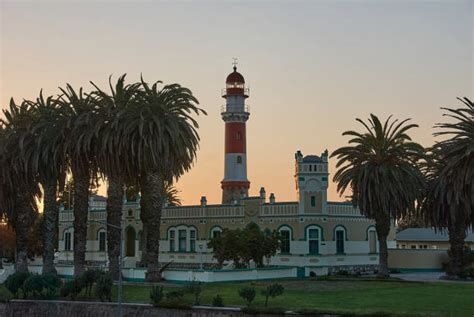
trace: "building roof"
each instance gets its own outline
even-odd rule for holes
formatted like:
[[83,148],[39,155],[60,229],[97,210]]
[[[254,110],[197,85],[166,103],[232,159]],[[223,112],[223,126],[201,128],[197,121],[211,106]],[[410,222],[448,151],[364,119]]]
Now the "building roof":
[[227,76],[226,83],[245,83],[244,77],[238,72],[235,70],[237,69],[234,65],[234,71]]
[[321,163],[322,161],[322,160],[319,156],[313,155],[308,155],[303,158],[303,163]]
[[[449,238],[447,230],[443,231],[436,231],[431,228],[409,228],[404,230],[397,233],[396,236],[396,240],[399,241],[449,241]],[[466,237],[465,241],[474,242],[474,233],[471,231],[469,231]]]
[[91,195],[91,199],[92,197],[93,201],[100,202],[105,202],[107,201],[107,197],[106,197],[99,195]]

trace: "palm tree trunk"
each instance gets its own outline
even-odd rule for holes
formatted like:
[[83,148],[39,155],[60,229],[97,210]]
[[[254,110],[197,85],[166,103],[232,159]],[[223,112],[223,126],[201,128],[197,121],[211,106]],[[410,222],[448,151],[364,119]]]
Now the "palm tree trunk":
[[43,252],[43,274],[56,274],[57,272],[54,265],[54,252],[56,240],[58,221],[58,213],[59,213],[57,201],[57,183],[55,177],[53,179],[43,184],[44,192],[44,217],[43,240],[44,247]]
[[142,220],[146,225],[146,261],[147,267],[146,280],[151,282],[161,280],[161,276],[158,255],[159,257],[160,228],[162,208],[162,195],[161,195],[164,184],[163,179],[157,171],[149,171],[141,177],[142,198],[143,204],[140,205],[145,207],[141,209],[141,216]]
[[[108,223],[114,226],[121,227],[121,223],[124,191],[123,190],[123,184],[120,177],[110,175],[108,178],[107,201],[106,212],[107,210],[107,223]],[[118,281],[119,273],[120,239],[123,239],[120,229],[109,226],[107,228],[107,247],[109,263],[109,270],[113,279]]]
[[74,182],[74,220],[73,224],[74,228],[74,276],[80,276],[85,270],[85,258],[87,235],[88,204],[90,180],[89,168],[79,167],[76,166],[72,171]]
[[379,244],[379,266],[377,276],[379,278],[385,278],[389,277],[388,264],[388,256],[387,237],[389,233],[390,229],[390,219],[389,215],[383,212],[379,212],[375,218],[375,223]]
[[29,204],[30,198],[23,195],[18,191],[15,196],[15,214],[14,225],[16,241],[16,255],[15,268],[16,272],[24,273],[28,272],[28,230],[31,224],[31,217],[34,212]]
[[465,255],[465,241],[467,228],[466,223],[462,221],[462,217],[458,217],[454,223],[449,226],[449,236],[450,248],[449,252],[450,258],[450,264],[447,271],[447,276],[455,276],[459,277],[464,269],[465,261],[464,259]]

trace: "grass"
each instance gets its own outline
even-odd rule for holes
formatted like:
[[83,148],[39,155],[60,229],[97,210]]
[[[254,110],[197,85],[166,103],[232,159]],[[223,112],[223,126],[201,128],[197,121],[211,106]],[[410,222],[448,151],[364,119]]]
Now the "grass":
[[[269,304],[270,308],[298,311],[318,311],[359,315],[370,314],[383,314],[398,316],[474,316],[474,283],[448,283],[444,282],[430,283],[407,282],[398,280],[380,281],[372,279],[347,278],[343,279],[333,278],[323,280],[311,279],[294,279],[277,281],[285,286],[285,291],[282,296],[270,299]],[[264,308],[264,298],[259,291],[274,281],[256,282],[202,284],[203,289],[201,304],[210,305],[213,298],[218,294],[223,298],[225,306],[244,306],[244,302],[238,295],[238,290],[244,286],[253,286],[257,288],[257,296],[251,307],[258,308]],[[149,303],[149,295],[151,286],[125,285],[123,289],[123,297],[125,302],[134,302]],[[166,291],[181,286],[174,284],[165,284]],[[190,294],[185,297],[186,302],[192,304],[193,298]],[[113,288],[115,297],[117,289]]]

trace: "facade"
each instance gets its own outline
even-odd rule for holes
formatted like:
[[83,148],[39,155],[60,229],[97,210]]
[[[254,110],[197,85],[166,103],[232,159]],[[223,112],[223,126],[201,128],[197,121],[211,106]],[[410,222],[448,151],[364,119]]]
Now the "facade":
[[[249,196],[250,183],[247,177],[246,141],[245,124],[249,117],[249,111],[244,102],[248,95],[244,78],[234,67],[234,71],[227,77],[226,88],[223,93],[226,103],[222,110],[222,117],[225,123],[225,169],[222,184],[222,204],[208,206],[206,197],[202,197],[199,205],[173,207],[165,206],[163,210],[160,231],[160,262],[165,263],[173,261],[173,266],[185,268],[212,267],[216,262],[207,246],[208,242],[225,228],[243,228],[252,221],[262,229],[278,230],[282,235],[281,248],[277,255],[267,261],[270,265],[302,267],[307,276],[312,270],[322,275],[335,270],[373,270],[378,263],[378,246],[374,223],[366,218],[348,202],[331,202],[327,200],[328,178],[328,150],[319,155],[304,155],[298,150],[295,155],[295,179],[297,200],[290,202],[278,202],[274,194],[267,195],[265,188],[261,188],[257,196]],[[135,268],[140,261],[143,242],[139,201],[124,201],[122,218],[124,243],[125,268]],[[98,222],[106,220],[105,205],[99,203],[100,198],[92,197],[90,203],[87,250],[86,259],[90,264],[107,265],[106,233],[105,226]],[[62,209],[60,213],[59,246],[58,261],[65,264],[72,262],[73,256],[73,211]],[[395,247],[393,228],[389,237],[389,247]]]
[[[434,249],[447,250],[450,248],[449,237],[447,231],[436,231],[431,228],[409,228],[396,233],[396,249]],[[468,247],[472,250],[474,250],[474,233],[469,232],[466,237],[465,242]]]

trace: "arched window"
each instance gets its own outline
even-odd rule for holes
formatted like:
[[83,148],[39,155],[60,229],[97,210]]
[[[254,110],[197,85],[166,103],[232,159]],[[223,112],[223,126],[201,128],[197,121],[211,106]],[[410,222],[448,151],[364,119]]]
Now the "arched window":
[[98,241],[99,245],[99,251],[105,251],[106,249],[106,233],[105,229],[100,229],[97,236]]
[[73,249],[73,230],[72,228],[70,229],[66,229],[64,232],[64,250],[67,251],[72,251]]
[[222,228],[221,228],[217,226],[216,226],[212,228],[211,227],[210,234],[210,238],[212,239],[220,236],[222,232]]
[[186,229],[185,229],[182,229],[178,230],[178,251],[181,252],[185,252],[186,250],[187,231]]
[[292,231],[290,227],[285,225],[286,226],[281,226],[278,231],[279,231],[280,237],[280,252],[284,254],[289,254],[291,250],[291,242]]
[[321,238],[321,230],[319,227],[315,226],[311,226],[306,229],[306,234],[308,242],[308,253],[311,254],[319,254],[319,249]]
[[377,236],[376,232],[375,227],[372,226],[367,229],[367,238],[369,245],[369,253],[377,253]]
[[237,163],[238,164],[242,164],[242,158],[239,154],[239,156],[237,156],[237,161],[236,159]]
[[135,247],[136,233],[134,228],[133,227],[129,227],[126,231],[126,253],[125,251],[126,256],[130,257],[134,257],[135,255]]
[[334,235],[333,240],[335,241],[336,247],[336,254],[344,254],[345,250],[345,246],[346,234],[347,236],[346,230],[343,226],[339,225],[334,228]]

